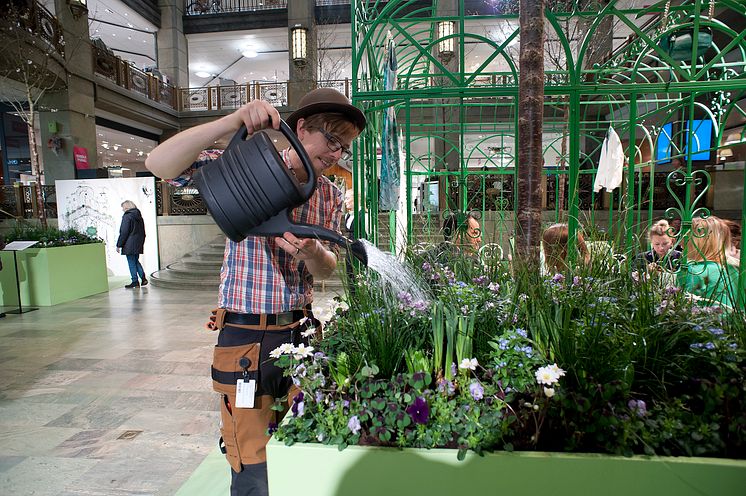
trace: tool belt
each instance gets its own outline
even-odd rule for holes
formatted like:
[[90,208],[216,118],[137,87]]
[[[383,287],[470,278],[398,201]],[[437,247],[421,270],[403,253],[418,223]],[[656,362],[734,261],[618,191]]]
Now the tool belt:
[[310,303],[302,309],[273,314],[249,314],[230,312],[223,308],[214,309],[206,327],[210,331],[220,330],[227,325],[234,327],[256,330],[286,330],[295,323],[300,321],[305,318],[313,318]]

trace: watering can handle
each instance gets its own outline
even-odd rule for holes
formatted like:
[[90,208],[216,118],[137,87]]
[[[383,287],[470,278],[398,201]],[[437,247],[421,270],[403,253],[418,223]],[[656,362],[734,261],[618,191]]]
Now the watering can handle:
[[[309,199],[316,187],[316,174],[312,166],[311,161],[305,149],[294,132],[284,120],[280,120],[280,131],[288,140],[291,146],[297,153],[308,176],[308,182],[301,188],[302,195],[305,199]],[[233,137],[226,149],[231,149],[239,143],[245,140],[249,134],[244,123]]]
[[306,184],[302,189],[304,198],[309,199],[314,192],[316,185],[316,173],[312,166],[311,160],[302,144],[295,133],[284,120],[280,120],[280,131],[283,133],[290,143],[291,147],[295,149],[305,169],[308,176],[308,180]]

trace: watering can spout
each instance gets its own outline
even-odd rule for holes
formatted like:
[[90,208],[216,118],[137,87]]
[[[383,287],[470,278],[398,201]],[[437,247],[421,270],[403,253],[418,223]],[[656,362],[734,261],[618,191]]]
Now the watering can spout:
[[297,223],[290,221],[288,214],[288,210],[284,209],[279,213],[258,226],[250,230],[247,234],[261,236],[282,236],[284,232],[289,232],[300,238],[313,238],[328,241],[337,244],[346,249],[362,263],[368,265],[368,258],[365,246],[360,240],[353,240],[341,235],[337,232],[320,226],[314,225]]
[[367,266],[368,264],[368,257],[366,249],[363,243],[359,240],[352,240],[346,239],[347,243],[347,250],[354,256],[363,264]]

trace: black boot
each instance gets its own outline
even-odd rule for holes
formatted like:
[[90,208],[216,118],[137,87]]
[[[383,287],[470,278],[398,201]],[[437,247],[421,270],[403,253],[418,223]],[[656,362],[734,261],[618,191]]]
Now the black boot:
[[125,286],[125,288],[129,289],[136,288],[137,288],[141,285],[137,282],[133,282]]
[[144,277],[143,277],[141,282],[140,284],[141,286],[145,286],[147,285],[149,281]]

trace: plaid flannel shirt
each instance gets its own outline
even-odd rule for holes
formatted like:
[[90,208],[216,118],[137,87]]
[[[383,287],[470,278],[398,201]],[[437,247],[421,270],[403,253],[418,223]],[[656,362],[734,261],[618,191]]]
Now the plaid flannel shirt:
[[[279,247],[273,238],[250,236],[238,244],[227,238],[221,274],[218,306],[233,312],[261,314],[271,314],[301,309],[313,301],[313,278],[303,262],[296,259]],[[309,201],[292,211],[290,217],[295,222],[317,225],[340,232],[343,215],[343,199],[341,191],[326,177],[318,176],[316,189]],[[187,186],[191,184],[191,177],[195,170],[219,156],[213,150],[203,153],[193,165],[178,177],[167,181],[176,186]],[[327,242],[321,243],[338,255],[338,247]],[[288,150],[283,150],[281,154],[285,163],[289,165]]]

